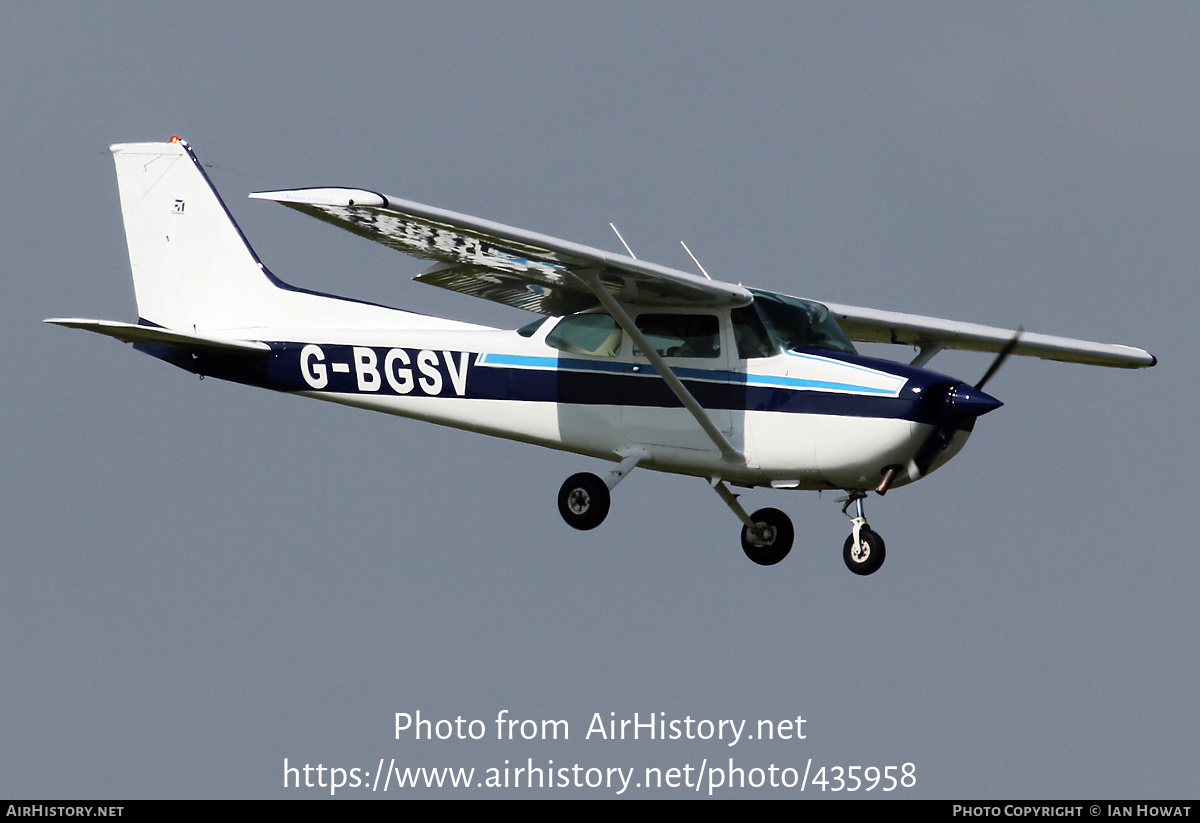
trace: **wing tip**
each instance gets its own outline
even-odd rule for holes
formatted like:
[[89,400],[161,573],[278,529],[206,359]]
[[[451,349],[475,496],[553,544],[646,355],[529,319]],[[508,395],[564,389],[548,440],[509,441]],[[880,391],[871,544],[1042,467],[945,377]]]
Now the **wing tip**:
[[248,198],[278,202],[284,205],[303,205],[335,207],[387,208],[389,204],[388,198],[379,193],[366,190],[340,187],[315,187],[285,190],[250,192]]

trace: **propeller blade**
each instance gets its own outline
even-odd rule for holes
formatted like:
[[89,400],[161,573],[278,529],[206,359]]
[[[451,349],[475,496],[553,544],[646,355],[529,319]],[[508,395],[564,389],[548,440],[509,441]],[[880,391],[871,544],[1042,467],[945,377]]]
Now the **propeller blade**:
[[[909,467],[909,473],[913,480],[926,475],[940,453],[949,446],[956,432],[961,428],[970,431],[975,419],[1001,406],[1001,402],[978,388],[972,388],[962,383],[955,385],[948,384],[941,387],[940,396],[931,393],[927,398],[936,414],[934,426],[915,454]],[[995,362],[985,377],[990,377],[1011,351],[1014,341],[1010,341]]]
[[909,474],[914,479],[925,475],[938,454],[948,445],[953,429],[947,432],[947,427],[953,425],[950,395],[954,389],[951,383],[927,388],[924,394],[924,404],[928,414],[934,419],[934,426],[918,449],[909,466]]
[[981,379],[975,384],[973,393],[965,384],[944,384],[937,393],[931,392],[925,396],[926,408],[933,412],[934,422],[932,430],[917,450],[908,468],[911,479],[916,479],[927,474],[940,453],[949,446],[956,432],[961,428],[970,430],[976,418],[1003,405],[1000,401],[983,392],[983,387],[991,380],[1015,349],[1023,333],[1023,327],[1019,327],[1016,333],[1001,349]]
[[944,426],[939,425],[934,427],[913,458],[910,468],[910,474],[914,479],[925,476],[939,453],[949,445],[951,432],[947,432]]
[[976,390],[982,390],[985,384],[993,377],[1013,351],[1018,343],[1023,332],[1023,326],[1021,326],[1010,340],[1005,345],[1000,351],[984,375],[975,385]]

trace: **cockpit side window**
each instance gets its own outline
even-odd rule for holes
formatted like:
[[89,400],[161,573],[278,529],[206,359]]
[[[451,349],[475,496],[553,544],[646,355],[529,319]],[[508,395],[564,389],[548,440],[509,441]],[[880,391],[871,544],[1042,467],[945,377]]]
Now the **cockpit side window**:
[[752,305],[731,310],[731,318],[739,359],[746,359],[770,357],[779,353],[756,309]]
[[755,297],[753,306],[757,307],[772,337],[783,351],[799,348],[824,348],[855,354],[856,350],[827,308],[820,303],[751,289]]
[[589,313],[566,316],[547,336],[546,343],[555,348],[568,353],[613,357],[620,353],[621,339],[621,329],[610,315],[603,313]]
[[716,358],[720,356],[720,338],[718,317],[710,315],[667,314],[640,314],[636,320],[636,325],[659,354],[665,357]]

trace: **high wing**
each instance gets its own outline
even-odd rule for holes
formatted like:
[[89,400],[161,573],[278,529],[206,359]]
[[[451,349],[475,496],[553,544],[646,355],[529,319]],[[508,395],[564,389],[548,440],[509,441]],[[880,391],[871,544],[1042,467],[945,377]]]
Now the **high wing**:
[[[250,198],[275,201],[412,256],[437,261],[415,280],[554,317],[601,307],[600,286],[622,304],[644,306],[736,307],[749,304],[754,296],[743,287],[483,219],[359,189],[345,188],[307,188],[251,193]],[[852,341],[909,344],[922,350],[913,363],[921,366],[943,348],[999,353],[1018,331],[929,317],[825,302]],[[1151,353],[1132,347],[1022,332],[1012,354],[1111,367],[1138,368],[1152,366],[1158,361]]]
[[[1000,328],[923,316],[829,303],[825,303],[849,338],[857,342],[873,342],[911,345],[922,349],[914,364],[921,365],[943,348],[998,353],[1018,334],[1017,330]],[[1022,331],[1011,353],[1045,359],[1119,368],[1142,368],[1156,365],[1157,359],[1147,351],[1129,346],[1100,343]]]
[[602,250],[466,215],[362,190],[342,188],[321,188],[251,193],[251,198],[275,201],[415,257],[437,261],[435,265],[416,277],[418,281],[539,313],[558,316],[600,307],[601,303],[591,287],[579,278],[598,274],[606,289],[623,303],[641,305],[743,306],[752,302],[752,295],[744,288]]

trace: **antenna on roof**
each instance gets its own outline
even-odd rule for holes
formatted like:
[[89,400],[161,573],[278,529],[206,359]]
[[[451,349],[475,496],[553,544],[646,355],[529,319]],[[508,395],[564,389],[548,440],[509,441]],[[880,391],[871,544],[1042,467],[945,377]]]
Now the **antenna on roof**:
[[681,244],[690,257],[707,279],[712,279],[696,257],[688,247],[685,242],[681,240]]
[[614,223],[610,222],[610,226],[632,259],[637,259],[636,256],[619,232]]

